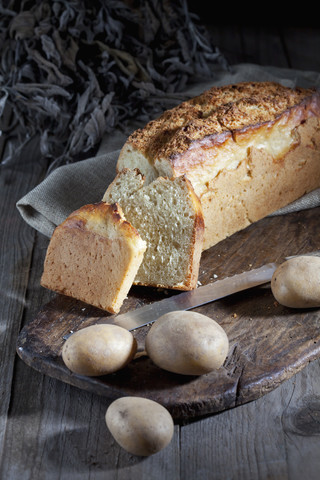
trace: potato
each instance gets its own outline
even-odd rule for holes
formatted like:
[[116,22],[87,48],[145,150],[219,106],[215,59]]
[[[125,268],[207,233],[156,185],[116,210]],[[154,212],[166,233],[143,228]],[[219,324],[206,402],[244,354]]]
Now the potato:
[[147,354],[155,364],[161,368],[171,372],[187,375],[201,375],[221,367],[225,360],[229,349],[229,343],[227,335],[221,326],[211,318],[196,312],[180,311],[168,313],[159,318],[153,325],[146,336],[145,345]]
[[66,341],[62,349],[62,358],[65,364],[72,372],[83,375],[90,376],[98,376],[112,373],[126,366],[133,358],[137,350],[137,343],[132,334],[127,330],[117,325],[100,324],[102,325],[93,325],[82,329],[72,334]]
[[271,282],[271,290],[276,300],[282,305],[293,308],[311,308],[320,306],[320,257],[304,255],[292,258],[286,261],[279,266],[274,273]]
[[108,429],[114,438],[120,446],[130,453],[139,456],[148,456],[157,453],[168,445],[172,438],[174,431],[174,422],[168,410],[158,403],[149,399],[138,397],[123,397],[114,401],[107,410],[105,418]]

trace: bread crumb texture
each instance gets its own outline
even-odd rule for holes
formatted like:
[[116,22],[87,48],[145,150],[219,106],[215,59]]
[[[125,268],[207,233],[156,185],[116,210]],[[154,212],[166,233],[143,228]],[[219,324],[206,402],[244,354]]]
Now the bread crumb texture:
[[204,223],[201,205],[189,181],[184,177],[173,179],[160,177],[149,184],[145,184],[143,176],[136,170],[125,169],[119,173],[114,181],[108,188],[103,198],[106,202],[118,202],[121,206],[127,219],[137,230],[147,245],[143,260],[134,283],[167,288],[186,289],[196,288],[204,232]]
[[74,212],[60,225],[55,229],[47,250],[41,282],[42,286],[82,301],[113,313],[118,312],[130,288],[142,260],[146,245],[134,227],[127,222],[120,207],[116,204],[112,205],[101,202],[97,204],[86,205]]

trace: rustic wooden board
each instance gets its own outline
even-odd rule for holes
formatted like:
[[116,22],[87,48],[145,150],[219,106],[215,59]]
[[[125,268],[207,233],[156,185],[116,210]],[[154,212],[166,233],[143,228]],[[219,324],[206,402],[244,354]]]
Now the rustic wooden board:
[[[219,322],[227,332],[230,343],[229,355],[223,367],[218,371],[199,377],[177,375],[159,369],[145,356],[138,358],[122,371],[107,376],[92,378],[72,374],[64,365],[60,356],[63,343],[70,333],[97,322],[103,322],[106,317],[105,312],[61,295],[55,296],[20,333],[17,343],[17,352],[26,363],[38,371],[78,387],[112,399],[125,395],[137,395],[150,398],[166,406],[177,421],[189,419],[229,409],[256,399],[272,390],[320,356],[320,309],[294,310],[280,306],[272,295],[268,284],[195,309]],[[319,217],[320,209],[316,208],[284,216],[265,219],[236,234],[203,253],[200,270],[199,281],[204,284],[259,266],[270,261],[280,261],[287,255],[306,253],[320,249],[320,226]],[[126,311],[177,293],[134,286],[121,311]],[[144,339],[149,327],[144,327],[133,332],[143,350]]]

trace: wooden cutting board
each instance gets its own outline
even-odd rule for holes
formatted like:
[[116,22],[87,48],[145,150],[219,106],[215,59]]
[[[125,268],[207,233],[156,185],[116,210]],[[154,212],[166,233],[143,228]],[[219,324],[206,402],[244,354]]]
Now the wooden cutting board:
[[[91,378],[72,374],[64,365],[61,359],[61,349],[66,338],[76,330],[104,320],[108,314],[78,301],[58,295],[39,312],[35,319],[22,330],[17,341],[17,353],[28,365],[43,373],[80,388],[112,399],[126,395],[143,396],[159,402],[167,408],[178,422],[232,408],[258,398],[272,390],[320,356],[320,309],[295,310],[280,306],[275,300],[268,284],[229,297],[195,309],[219,322],[229,336],[230,350],[226,362],[220,370],[198,377],[173,374],[160,369],[145,356],[138,358],[121,371],[107,376]],[[320,249],[320,236],[319,207],[284,216],[267,218],[234,235],[203,253],[200,269],[199,282],[204,284],[254,268],[271,261],[282,261],[285,256],[312,252]],[[133,287],[121,311],[127,311],[176,293],[143,287]],[[143,350],[145,336],[149,327],[143,327],[133,332],[137,339],[139,348]]]

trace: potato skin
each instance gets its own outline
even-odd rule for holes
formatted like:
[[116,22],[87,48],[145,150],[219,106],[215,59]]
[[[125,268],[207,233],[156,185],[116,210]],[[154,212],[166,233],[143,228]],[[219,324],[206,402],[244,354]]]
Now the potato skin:
[[110,432],[119,445],[131,454],[139,456],[147,456],[155,454],[167,446],[171,441],[174,431],[174,422],[168,410],[158,403],[149,399],[138,397],[123,397],[114,401],[108,408],[105,417],[106,423]]
[[66,366],[73,372],[81,375],[92,376],[98,376],[112,373],[125,367],[133,358],[137,350],[137,343],[134,337],[128,330],[116,325],[100,324],[102,325],[93,325],[82,329],[72,334],[66,341],[62,349],[62,358]]
[[303,255],[302,256],[294,257],[286,261],[279,266],[274,273],[271,282],[271,290],[276,300],[282,305],[292,308],[312,308],[320,306],[320,257]]
[[221,326],[216,322],[210,318],[197,312],[181,311],[167,313],[159,318],[153,325],[146,336],[145,345],[146,351],[148,355],[155,364],[161,368],[171,372],[186,375],[201,375],[220,368],[223,364],[229,351],[229,343],[227,335]]

